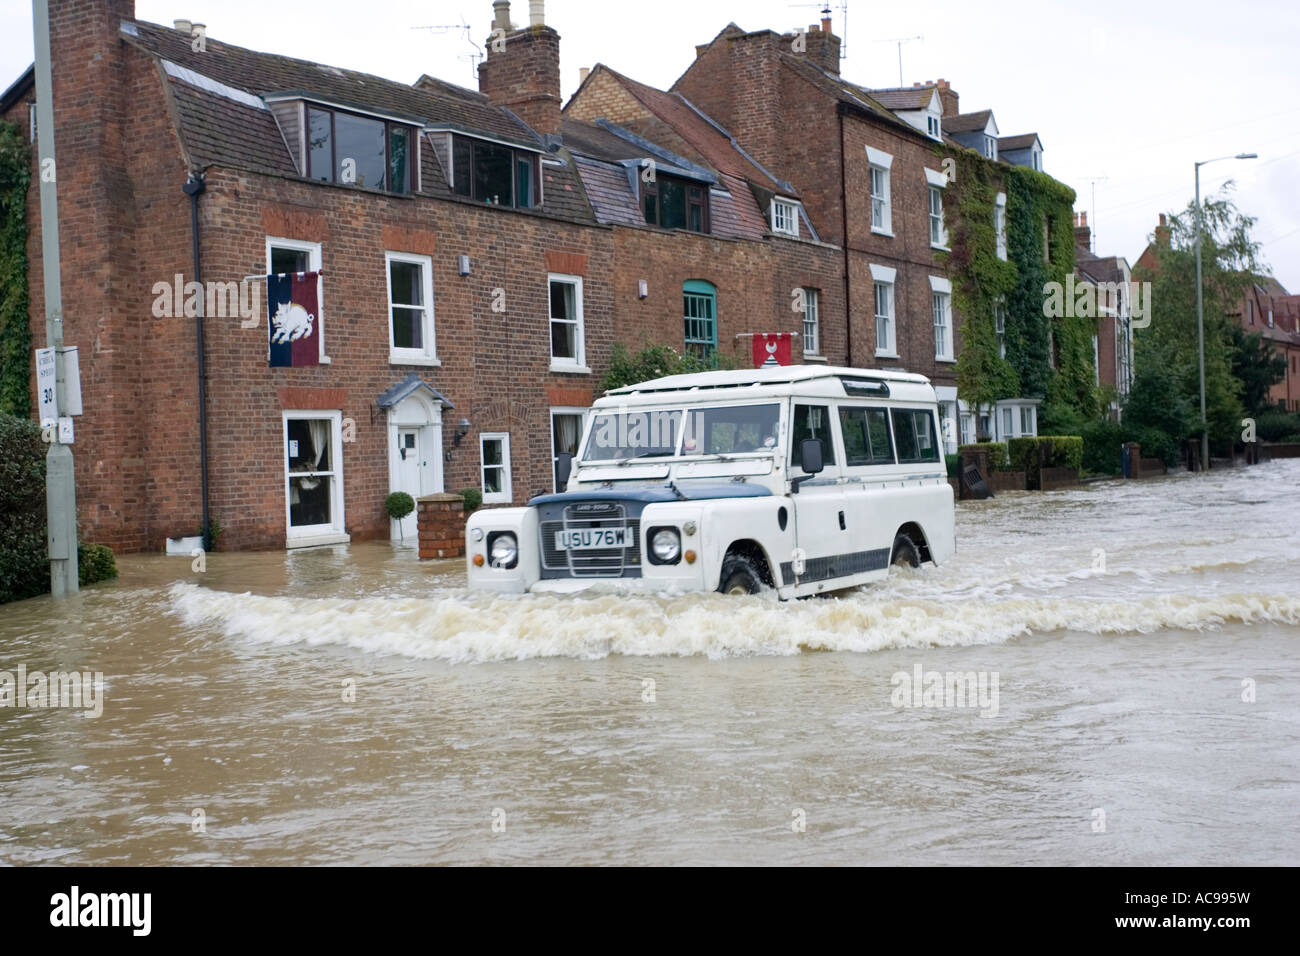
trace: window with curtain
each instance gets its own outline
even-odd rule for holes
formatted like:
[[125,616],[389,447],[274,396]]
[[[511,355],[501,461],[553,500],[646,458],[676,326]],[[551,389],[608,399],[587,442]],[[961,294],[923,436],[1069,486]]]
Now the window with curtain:
[[583,412],[564,412],[552,411],[553,481],[555,491],[563,491],[559,484],[558,467],[558,456],[564,452],[576,457],[583,424]]
[[338,473],[333,451],[336,422],[331,418],[289,417],[285,424],[286,458],[287,465],[286,482],[290,530],[334,525],[336,505],[339,500],[337,481]]

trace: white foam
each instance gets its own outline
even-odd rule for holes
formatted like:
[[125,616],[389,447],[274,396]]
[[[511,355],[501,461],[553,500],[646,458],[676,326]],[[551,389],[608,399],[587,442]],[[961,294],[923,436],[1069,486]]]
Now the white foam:
[[452,589],[428,598],[311,598],[230,593],[179,583],[172,586],[173,609],[190,626],[210,627],[228,637],[278,645],[337,645],[374,653],[461,662],[560,657],[596,659],[610,655],[726,657],[752,655],[794,655],[806,650],[866,652],[890,648],[1004,643],[1026,634],[1067,631],[1101,634],[1153,633],[1162,630],[1208,630],[1231,622],[1300,624],[1300,597],[1237,592],[1210,596],[1160,595],[1125,601],[1024,598],[925,601],[866,591],[841,598],[778,604],[771,600],[705,594],[674,597],[624,594],[495,596]]

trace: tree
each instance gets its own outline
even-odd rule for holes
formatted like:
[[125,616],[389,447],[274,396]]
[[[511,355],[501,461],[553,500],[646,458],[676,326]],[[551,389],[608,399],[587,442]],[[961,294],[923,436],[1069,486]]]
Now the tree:
[[[1134,279],[1151,282],[1151,326],[1135,332],[1135,362],[1139,378],[1148,369],[1147,383],[1160,382],[1166,393],[1147,391],[1129,399],[1128,408],[1138,409],[1139,416],[1161,417],[1156,406],[1165,403],[1171,408],[1193,408],[1192,420],[1169,437],[1177,441],[1200,434],[1198,336],[1196,307],[1195,206],[1191,204],[1180,214],[1169,214],[1169,241],[1155,243],[1156,265],[1150,270],[1135,270]],[[1241,214],[1228,196],[1233,184],[1226,184],[1222,193],[1202,201],[1202,267],[1204,298],[1205,370],[1208,430],[1213,443],[1229,446],[1240,432],[1244,410],[1242,381],[1234,373],[1233,321],[1228,317],[1244,294],[1253,276],[1261,272],[1258,243],[1250,236],[1256,219]],[[1164,416],[1169,427],[1174,427],[1180,415]]]
[[1287,368],[1285,356],[1274,351],[1259,332],[1249,333],[1235,323],[1229,329],[1232,348],[1232,373],[1242,384],[1241,401],[1248,414],[1255,416],[1270,408],[1269,394],[1271,387],[1284,381]]

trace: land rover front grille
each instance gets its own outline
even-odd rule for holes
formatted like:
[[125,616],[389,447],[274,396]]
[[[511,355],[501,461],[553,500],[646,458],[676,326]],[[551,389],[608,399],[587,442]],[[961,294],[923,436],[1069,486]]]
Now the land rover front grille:
[[[640,519],[627,517],[623,505],[616,502],[580,502],[564,507],[562,520],[545,520],[540,523],[541,549],[543,568],[550,571],[560,571],[576,577],[623,577],[629,572],[639,574],[641,565],[639,538]],[[584,550],[568,549],[562,550],[557,547],[557,536],[561,530],[616,529],[626,528],[629,546],[625,548],[603,548]]]

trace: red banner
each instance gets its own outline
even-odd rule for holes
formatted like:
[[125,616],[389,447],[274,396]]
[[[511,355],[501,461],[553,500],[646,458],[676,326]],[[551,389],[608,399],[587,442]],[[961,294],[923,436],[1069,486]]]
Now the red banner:
[[783,366],[792,364],[792,333],[780,333],[766,334],[756,333],[753,337],[753,360],[755,368]]

